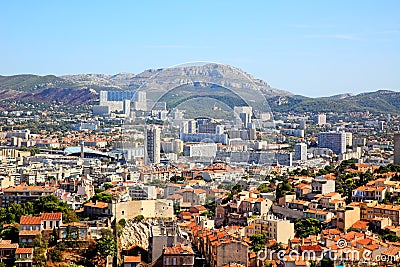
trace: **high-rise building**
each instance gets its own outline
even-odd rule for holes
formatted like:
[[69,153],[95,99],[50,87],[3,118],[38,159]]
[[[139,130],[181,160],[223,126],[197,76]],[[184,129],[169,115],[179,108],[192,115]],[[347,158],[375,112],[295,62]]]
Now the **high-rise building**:
[[384,121],[379,121],[379,131],[383,131],[384,129]]
[[317,117],[317,121],[316,121],[318,125],[322,125],[326,124],[326,115],[324,114],[318,114]]
[[300,119],[299,128],[302,130],[306,130],[307,124],[305,119],[301,120]]
[[234,109],[235,116],[238,118],[236,124],[239,125],[239,124],[243,126],[244,128],[248,128],[251,123],[251,118],[253,113],[252,111],[252,107],[250,106],[238,106],[240,107],[235,106]]
[[294,147],[294,160],[299,160],[303,161],[307,160],[307,144],[303,143],[296,143]]
[[147,110],[147,96],[146,92],[141,91],[138,91],[133,95],[134,107],[137,110]]
[[353,144],[353,136],[351,132],[347,132],[345,133],[346,135],[346,146],[352,146]]
[[145,134],[145,164],[147,165],[152,164],[156,164],[160,163],[160,130],[157,126],[151,125],[146,127]]
[[337,155],[344,153],[346,150],[346,133],[342,132],[320,132],[318,135],[318,147],[323,148],[327,148],[331,149],[334,153],[339,154]]
[[131,115],[130,114],[131,104],[130,106],[131,102],[130,100],[124,100],[123,103],[123,113],[127,116]]
[[394,164],[400,164],[400,133],[395,133],[394,136]]

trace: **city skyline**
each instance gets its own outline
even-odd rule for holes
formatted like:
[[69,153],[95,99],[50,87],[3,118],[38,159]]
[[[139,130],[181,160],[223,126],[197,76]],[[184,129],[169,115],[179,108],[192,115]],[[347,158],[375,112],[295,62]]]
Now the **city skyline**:
[[400,4],[396,1],[387,1],[377,4],[372,1],[338,1],[333,4],[285,1],[278,3],[264,3],[258,0],[245,5],[239,2],[233,2],[171,3],[154,2],[148,3],[132,3],[125,1],[111,4],[107,2],[86,3],[78,2],[44,2],[40,5],[22,1],[3,4],[3,15],[0,19],[0,33],[4,38],[0,45],[2,60],[0,75],[12,75],[26,73],[44,75],[51,74],[60,75],[82,73],[97,73],[114,74],[124,72],[140,73],[146,69],[163,68],[186,62],[201,61],[218,62],[236,66],[269,83],[272,87],[311,97],[326,96],[343,93],[357,93],[382,89],[399,90],[400,80],[398,76],[400,55],[399,46],[400,21],[396,13]]

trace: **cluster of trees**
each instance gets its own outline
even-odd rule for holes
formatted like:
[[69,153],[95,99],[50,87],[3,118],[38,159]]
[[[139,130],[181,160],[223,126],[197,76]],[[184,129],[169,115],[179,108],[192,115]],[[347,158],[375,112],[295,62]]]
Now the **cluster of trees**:
[[266,244],[267,246],[268,238],[263,234],[255,234],[251,236],[250,237],[251,245],[251,249],[255,252],[257,252],[265,248]]
[[260,184],[257,189],[260,193],[267,193],[272,192],[275,190],[268,186],[270,185],[264,183],[262,183],[264,184]]
[[276,199],[278,199],[286,195],[287,193],[292,192],[294,193],[293,190],[292,186],[289,181],[285,179],[283,182],[278,184],[276,188]]
[[311,218],[306,218],[308,219],[296,221],[295,225],[296,235],[301,238],[305,238],[311,235],[316,235],[320,233],[322,229],[321,227],[321,223],[319,220]]
[[91,201],[95,202],[96,201],[104,202],[109,203],[111,203],[113,199],[113,196],[111,194],[104,192],[99,192],[101,193],[96,193],[91,199]]
[[20,217],[26,215],[33,215],[37,216],[44,212],[63,212],[63,223],[75,222],[80,221],[75,212],[75,211],[70,208],[67,203],[63,202],[53,195],[49,195],[47,196],[43,196],[39,198],[32,202],[28,202],[23,204],[14,203],[10,205],[6,208],[0,208],[0,224],[8,224],[19,223]]

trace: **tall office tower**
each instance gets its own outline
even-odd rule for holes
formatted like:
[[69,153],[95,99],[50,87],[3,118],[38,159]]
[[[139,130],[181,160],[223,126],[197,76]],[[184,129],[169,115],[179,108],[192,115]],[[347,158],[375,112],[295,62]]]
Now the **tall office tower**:
[[346,135],[346,146],[352,146],[353,144],[353,136],[351,132],[347,132],[345,133]]
[[188,123],[188,133],[196,133],[197,131],[197,122],[194,120],[189,120]]
[[100,91],[100,104],[101,106],[104,102],[108,101],[108,91]]
[[151,125],[150,125],[146,127],[145,132],[145,163],[147,165],[152,164],[156,164],[160,163],[160,130],[157,126]]
[[307,126],[306,121],[305,119],[301,120],[300,119],[299,127],[300,129],[305,130],[306,130]]
[[395,133],[394,136],[394,164],[400,164],[400,133]]
[[252,107],[250,106],[238,106],[240,107],[235,106],[234,109],[235,117],[239,118],[236,123],[237,125],[241,125],[245,128],[248,128],[249,124],[251,124],[252,112]]
[[318,147],[323,148],[328,148],[338,155],[343,153],[346,152],[346,133],[342,132],[320,132],[318,135]]
[[134,106],[136,110],[142,110],[146,111],[147,109],[147,99],[146,92],[141,91],[137,91],[133,96]]
[[303,143],[296,143],[294,147],[294,160],[299,160],[303,161],[307,160],[307,144]]
[[317,119],[316,121],[318,125],[322,125],[326,124],[326,115],[324,114],[319,114],[317,115]]
[[124,100],[123,103],[123,112],[126,116],[130,116],[131,102],[130,100]]
[[383,131],[384,129],[384,121],[379,121],[379,131]]

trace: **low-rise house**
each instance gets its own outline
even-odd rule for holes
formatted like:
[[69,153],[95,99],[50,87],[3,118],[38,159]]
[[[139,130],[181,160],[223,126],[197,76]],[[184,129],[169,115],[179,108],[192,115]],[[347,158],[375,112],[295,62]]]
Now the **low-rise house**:
[[331,212],[326,211],[322,210],[313,210],[309,209],[305,211],[303,211],[303,217],[304,219],[311,218],[317,219],[323,223],[327,223],[331,221],[331,220],[334,216],[335,215]]
[[164,267],[173,266],[194,266],[194,256],[195,256],[194,252],[192,248],[181,244],[177,244],[176,246],[172,247],[164,247],[163,252],[163,265]]
[[136,267],[140,265],[141,261],[141,257],[140,255],[138,256],[124,256],[123,261],[123,267]]
[[4,262],[9,262],[13,260],[14,258],[15,252],[18,247],[18,243],[11,243],[11,240],[6,240],[0,239],[0,259]]
[[18,267],[31,267],[33,262],[33,253],[34,249],[32,248],[16,248],[15,253],[15,266]]
[[352,200],[354,201],[361,202],[367,200],[375,200],[379,202],[381,202],[385,199],[385,195],[387,191],[387,188],[383,186],[374,187],[364,186],[360,186],[352,191]]
[[288,202],[288,206],[290,209],[297,210],[301,211],[306,210],[309,208],[310,203],[309,201],[293,199],[289,204]]
[[297,185],[296,184],[295,189],[296,197],[299,198],[299,199],[304,197],[312,192],[312,188],[311,184],[303,183],[301,183]]
[[174,192],[177,194],[179,194],[183,196],[183,202],[185,203],[189,203],[193,206],[194,205],[204,205],[206,201],[206,191],[202,189],[184,188],[184,189],[176,191]]
[[328,178],[323,176],[318,176],[320,177],[316,177],[312,182],[312,192],[316,194],[326,194],[330,193],[335,192],[335,181],[332,176],[331,178],[330,175]]
[[85,224],[76,222],[72,222],[67,224],[62,224],[59,228],[58,232],[59,234],[59,238],[62,240],[66,240],[66,241],[70,240],[83,241],[87,241],[90,237],[89,227]]
[[319,201],[319,205],[320,204],[322,208],[329,210],[336,210],[342,207],[346,204],[345,199],[339,193],[333,192],[322,196]]
[[56,213],[43,213],[39,216],[21,216],[20,221],[19,243],[20,242],[32,247],[35,237],[38,235],[43,235],[48,236],[54,229],[58,229],[62,222],[62,215],[61,211]]

